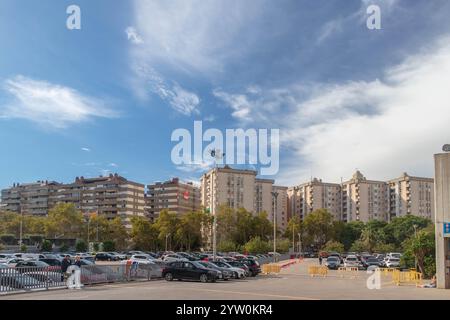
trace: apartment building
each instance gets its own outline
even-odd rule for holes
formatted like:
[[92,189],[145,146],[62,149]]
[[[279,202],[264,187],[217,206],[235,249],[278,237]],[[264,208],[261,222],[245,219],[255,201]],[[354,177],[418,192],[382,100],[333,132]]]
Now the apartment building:
[[435,220],[434,213],[434,179],[409,176],[406,172],[401,177],[388,181],[389,189],[389,208],[390,219],[411,214]]
[[360,171],[357,171],[349,181],[343,182],[341,186],[342,190],[342,220],[347,222],[356,221],[368,222],[370,220],[379,220],[388,221],[389,203],[389,189],[387,183],[383,181],[368,180],[362,175]]
[[200,188],[191,182],[182,182],[177,178],[164,182],[156,182],[153,184],[147,186],[147,192],[145,198],[146,205],[145,206],[146,215],[153,221],[157,218],[162,210],[166,210],[181,215],[188,213],[188,212],[200,210],[201,206]]
[[225,205],[234,209],[244,208],[248,211],[256,214],[264,211],[268,214],[268,218],[273,222],[273,215],[274,205],[272,191],[278,191],[279,193],[277,204],[277,218],[280,222],[279,225],[280,229],[287,224],[287,188],[274,186],[274,180],[257,178],[257,172],[252,170],[246,170],[234,169],[228,166],[221,168],[215,168],[204,174],[201,178],[201,202],[202,206],[208,209],[214,214],[220,205]]
[[2,209],[32,215],[47,215],[50,209],[59,203],[73,203],[75,207],[85,214],[96,212],[107,217],[108,219],[112,219],[118,216],[121,217],[126,226],[130,226],[130,217],[135,215],[144,216],[144,185],[130,181],[116,174],[105,177],[89,178],[77,177],[73,183],[65,184],[55,182],[39,181],[37,183],[23,184],[15,184],[9,189],[2,190]]
[[144,208],[145,204],[144,191],[145,185],[128,180],[117,174],[111,175],[104,177],[91,178],[77,177],[73,183],[59,185],[57,189],[49,199],[49,208],[59,203],[73,203],[75,207],[85,214],[96,212],[101,215],[105,216],[109,219],[113,219],[120,216],[126,226],[130,226],[130,217],[135,216],[144,216]]
[[314,211],[320,209],[327,209],[337,221],[341,219],[341,186],[338,184],[321,182],[323,181],[320,179],[315,178],[308,182],[295,187],[291,187],[287,190],[288,198],[288,203],[289,217],[297,216],[302,220],[309,214]]
[[[276,215],[276,220],[277,228],[284,232],[286,230],[289,218],[288,211],[288,187],[280,186],[273,186],[272,191],[276,196],[276,202],[274,197],[272,197],[272,204],[275,209]],[[273,210],[269,211],[268,210],[270,222],[274,220],[273,214]]]
[[44,216],[48,214],[49,198],[59,183],[44,181],[38,181],[35,183],[18,184],[14,183],[12,187],[1,191],[1,205],[2,210],[10,211],[29,215]]

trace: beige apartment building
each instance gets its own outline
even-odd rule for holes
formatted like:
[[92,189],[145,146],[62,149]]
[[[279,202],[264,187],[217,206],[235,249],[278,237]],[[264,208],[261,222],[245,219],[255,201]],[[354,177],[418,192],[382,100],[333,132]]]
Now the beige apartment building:
[[368,222],[370,220],[379,220],[388,221],[389,203],[389,191],[387,183],[382,181],[367,180],[358,170],[349,181],[342,183],[342,220],[347,222],[356,221]]
[[146,205],[145,207],[146,215],[153,221],[158,218],[160,212],[164,210],[181,215],[194,211],[197,211],[201,209],[200,188],[191,182],[182,182],[177,178],[164,182],[156,182],[153,184],[147,186],[147,192],[145,198]]
[[123,177],[116,174],[111,174],[106,177],[89,178],[77,177],[73,183],[60,185],[49,199],[49,208],[58,203],[73,203],[83,214],[96,213],[106,216],[109,220],[119,216],[127,227],[131,226],[130,219],[133,216],[144,216],[144,208],[145,204],[144,191],[144,185],[136,182],[130,181]]
[[10,211],[20,213],[27,215],[45,216],[48,212],[49,204],[48,206],[49,197],[59,184],[55,182],[42,181],[38,181],[35,183],[18,184],[14,183],[12,187],[1,191],[1,210]]
[[308,182],[295,187],[291,187],[287,190],[288,198],[289,217],[296,216],[303,220],[307,215],[316,210],[321,209],[327,209],[337,221],[341,219],[341,186],[338,184],[321,182],[323,181],[320,179],[315,178]]
[[83,214],[96,213],[106,216],[109,220],[118,216],[121,217],[126,226],[130,226],[130,216],[144,216],[144,185],[130,181],[116,174],[105,177],[89,178],[77,177],[73,183],[67,184],[52,182],[41,182],[26,184],[14,184],[12,188],[2,190],[2,209],[25,214],[36,215],[47,215],[50,209],[59,203],[73,203]]
[[388,181],[389,187],[389,201],[390,211],[389,209],[390,219],[411,214],[435,220],[434,213],[434,179],[409,176],[406,172],[401,177]]
[[220,205],[225,205],[234,209],[244,208],[248,211],[256,214],[264,211],[268,214],[268,218],[273,222],[273,215],[274,205],[272,191],[279,191],[277,203],[277,216],[278,226],[282,229],[287,223],[287,188],[274,186],[274,180],[256,178],[258,172],[251,170],[234,169],[228,166],[221,168],[215,168],[204,174],[201,178],[201,203],[204,208],[209,209],[212,214],[216,212]]
[[[274,206],[276,214],[276,222],[277,228],[284,232],[286,230],[289,218],[288,211],[288,187],[280,186],[273,186],[272,191],[277,194],[276,199],[272,196],[272,205]],[[270,221],[274,221],[273,210],[268,212]]]

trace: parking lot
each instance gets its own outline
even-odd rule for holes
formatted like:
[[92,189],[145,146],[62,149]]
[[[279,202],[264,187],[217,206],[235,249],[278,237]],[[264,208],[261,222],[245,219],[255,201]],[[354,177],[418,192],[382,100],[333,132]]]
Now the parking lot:
[[80,290],[54,290],[39,292],[1,296],[0,299],[11,300],[21,299],[42,300],[117,300],[121,299],[130,300],[218,300],[270,300],[287,299],[291,300],[350,299],[374,299],[379,300],[402,299],[406,300],[419,299],[450,299],[450,291],[445,290],[417,288],[411,285],[399,286],[394,285],[388,277],[383,277],[380,290],[369,290],[365,284],[369,275],[364,271],[359,271],[356,278],[347,277],[341,278],[336,271],[330,271],[327,277],[310,277],[307,272],[308,266],[317,264],[317,259],[307,259],[300,263],[294,264],[282,270],[280,274],[260,275],[254,278],[246,278],[245,280],[219,281],[215,283],[202,283],[198,282],[154,280],[147,282],[134,282],[91,286],[87,286]]

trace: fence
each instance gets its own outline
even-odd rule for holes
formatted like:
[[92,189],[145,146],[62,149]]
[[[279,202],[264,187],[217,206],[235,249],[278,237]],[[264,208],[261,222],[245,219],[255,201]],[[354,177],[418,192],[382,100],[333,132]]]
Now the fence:
[[392,282],[398,286],[405,283],[418,285],[422,283],[422,274],[418,272],[414,271],[410,271],[402,272],[399,270],[394,270],[392,273]]
[[339,267],[338,270],[338,275],[343,278],[347,275],[350,275],[352,279],[353,278],[356,278],[358,275],[358,267]]
[[47,290],[51,288],[55,288],[64,287],[66,284],[64,278],[64,276],[59,267],[21,267],[17,268],[0,268],[0,293],[9,293],[21,291],[42,290]]

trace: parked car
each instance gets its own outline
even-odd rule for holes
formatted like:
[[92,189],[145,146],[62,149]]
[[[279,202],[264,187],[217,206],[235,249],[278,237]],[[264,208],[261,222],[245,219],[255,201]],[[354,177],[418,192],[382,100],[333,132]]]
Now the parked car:
[[95,255],[95,260],[98,261],[118,261],[119,259],[119,258],[108,253],[104,252],[100,252]]
[[29,267],[42,268],[46,268],[50,267],[50,265],[42,261],[36,260],[22,260],[16,264],[16,268]]
[[190,254],[183,252],[177,252],[176,254],[181,257],[184,258],[188,259],[190,261],[196,261],[201,260],[197,258]]
[[398,258],[392,257],[390,258],[386,258],[388,259],[384,261],[386,262],[384,263],[387,268],[398,268],[400,265],[400,259]]
[[329,256],[325,262],[325,267],[326,265],[328,269],[336,270],[337,269],[340,267],[341,263],[340,257],[334,256]]
[[38,260],[41,261],[49,265],[51,270],[59,270],[61,266],[62,262],[60,259],[42,258]]
[[23,259],[18,258],[14,258],[0,262],[0,264],[6,266],[4,267],[15,268],[17,264],[18,263],[24,260]]
[[192,261],[176,261],[167,264],[162,271],[162,277],[166,279],[166,281],[172,281],[173,279],[184,280],[198,280],[204,283],[209,282],[216,282],[219,275],[219,271],[205,267],[198,262]]
[[220,261],[213,261],[212,263],[217,266],[219,267],[228,269],[231,273],[232,272],[234,278],[237,279],[241,279],[246,277],[246,273],[244,269],[242,268],[234,267],[227,263],[228,262]]
[[43,254],[35,254],[29,253],[25,253],[23,254],[22,254],[21,258],[25,260],[37,260],[42,258],[46,258],[47,257]]
[[189,260],[179,255],[175,254],[167,254],[163,256],[162,260],[166,262],[181,261],[189,261]]
[[367,269],[371,266],[380,267],[381,265],[380,261],[376,258],[372,256],[364,259],[362,263],[364,268]]
[[233,261],[226,262],[233,267],[239,268],[244,270],[245,277],[249,277],[251,274],[249,266],[248,266],[242,262],[237,260]]
[[149,255],[143,254],[139,255],[133,255],[129,260],[133,262],[136,262],[146,264],[154,264],[153,260],[155,259]]
[[360,266],[360,262],[357,257],[358,256],[352,255],[348,255],[346,259],[344,261],[344,267],[358,267]]
[[128,257],[124,254],[121,254],[117,252],[106,252],[109,254],[117,258],[117,260],[126,260],[127,258]]
[[198,263],[204,266],[204,267],[218,271],[218,279],[220,279],[226,281],[233,277],[233,275],[232,271],[228,270],[227,268],[223,268],[218,266],[211,262],[201,261],[198,262]]
[[261,274],[261,269],[259,264],[256,260],[248,259],[241,259],[240,261],[242,262],[249,267],[250,275],[253,277],[257,276],[260,272]]
[[401,253],[393,252],[389,252],[391,253],[387,253],[386,256],[388,258],[395,258],[399,259],[403,256],[402,255]]

